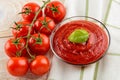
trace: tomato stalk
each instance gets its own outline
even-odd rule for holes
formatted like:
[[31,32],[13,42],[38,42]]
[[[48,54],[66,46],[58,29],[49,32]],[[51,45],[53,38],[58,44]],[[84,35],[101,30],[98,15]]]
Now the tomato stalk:
[[[46,0],[48,1],[43,1],[44,4],[43,5],[36,13],[35,16],[32,21],[30,25],[30,29],[27,36],[29,38],[30,37],[30,33],[33,25],[36,20],[38,15],[40,12],[45,6],[49,1],[50,3],[50,0]],[[27,38],[27,40],[28,40],[28,39]]]
[[[17,37],[14,41],[13,39],[13,44],[15,44],[15,45],[18,50],[19,39]],[[16,54],[17,54],[17,53],[16,52]]]
[[51,9],[53,12],[58,12],[58,6],[55,7],[53,3]]
[[24,46],[20,51],[15,54],[17,55],[15,56],[20,57],[22,52],[25,48]]
[[[23,38],[27,38],[27,36],[17,38],[17,37],[16,35],[15,40],[13,40],[13,44],[15,44],[18,49],[19,40]],[[22,52],[26,47],[23,47],[20,51],[16,52],[16,56],[19,57],[20,57]]]
[[29,31],[27,35],[27,39],[25,47],[26,47],[28,53],[31,58],[35,58],[34,57],[30,52],[28,46],[28,42],[30,38],[31,34],[30,33],[32,29],[32,25],[33,27],[35,20],[36,22],[37,17],[40,12],[46,5],[46,4],[50,2],[50,0],[46,0],[48,1],[43,1],[44,4],[43,5],[35,14],[35,16],[32,21],[30,25],[30,27]]
[[21,31],[19,30],[23,27],[21,27],[22,25],[21,24],[17,24],[15,21],[14,23],[16,26],[16,28],[12,27],[10,28],[17,30],[18,30]]
[[[27,36],[22,37],[18,38],[17,37],[16,35],[16,39],[13,43],[16,45],[17,49],[19,47],[17,46],[19,42],[19,40],[22,38],[26,38],[27,40],[26,39],[26,43],[25,47],[23,47],[20,51],[16,52],[16,56],[18,57],[21,56],[22,51],[26,48],[27,51],[30,57],[33,59],[36,58],[34,57],[36,56],[31,54],[29,49],[28,46],[28,42],[31,36],[31,31],[34,24],[40,12],[46,5],[46,4],[50,2],[50,0],[46,0],[48,1],[43,1],[44,4],[42,6],[35,14],[35,15],[30,25],[28,26],[30,27],[28,32]],[[14,23],[16,26],[16,28],[12,27],[12,29],[20,30],[22,27],[22,25],[21,24],[17,24],[15,21]],[[37,39],[37,42],[40,44],[42,44],[42,41],[40,37]],[[29,9],[25,9],[25,10],[27,13],[31,11]],[[20,14],[20,13],[19,12],[19,14]]]
[[35,59],[35,55],[32,55],[30,52],[29,48],[26,48],[27,51],[29,55],[32,59]]
[[42,44],[42,39],[40,37],[40,33],[38,33],[38,38],[36,38],[36,43],[34,44]]
[[44,28],[45,28],[50,31],[51,31],[48,27],[48,25],[51,21],[52,20],[46,21],[46,15],[43,21],[39,21],[41,22],[43,26],[41,27],[39,31]]
[[24,8],[25,11],[23,12],[18,13],[20,14],[27,14],[27,15],[32,11],[28,8]]
[[[23,45],[21,44],[20,43],[20,39],[22,38],[18,38],[16,37],[14,41],[13,39],[13,44],[15,44],[15,45],[18,50],[18,45]],[[25,48],[23,47],[20,51],[16,52],[16,56],[19,57],[20,57],[22,52]]]
[[54,5],[53,3],[51,8],[50,8],[52,11],[53,15],[55,15],[55,12],[59,13],[58,8],[60,6],[54,6]]

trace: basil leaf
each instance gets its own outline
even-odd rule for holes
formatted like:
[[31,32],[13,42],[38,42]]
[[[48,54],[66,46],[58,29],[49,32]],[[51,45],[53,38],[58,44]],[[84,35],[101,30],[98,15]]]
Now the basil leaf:
[[70,42],[79,43],[83,43],[87,41],[89,37],[89,33],[85,30],[83,29],[77,29],[75,30],[69,35],[68,39]]

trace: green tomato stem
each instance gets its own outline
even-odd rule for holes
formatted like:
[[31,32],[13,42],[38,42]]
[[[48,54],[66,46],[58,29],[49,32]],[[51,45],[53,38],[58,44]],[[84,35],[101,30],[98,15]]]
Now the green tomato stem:
[[30,53],[29,48],[28,48],[28,42],[31,36],[30,32],[31,33],[32,27],[34,25],[35,22],[36,21],[37,17],[40,12],[44,8],[48,2],[50,2],[50,0],[47,0],[47,1],[43,1],[44,4],[42,6],[35,14],[35,17],[33,19],[32,22],[31,21],[30,28],[26,37],[27,39],[25,47],[23,48],[23,49],[20,50],[20,54],[22,52],[22,50],[24,50],[24,48],[26,48],[27,51],[28,53],[31,58],[34,59],[36,57]]
[[29,48],[26,48],[27,51],[29,55],[32,59],[35,59],[35,56],[31,54]]

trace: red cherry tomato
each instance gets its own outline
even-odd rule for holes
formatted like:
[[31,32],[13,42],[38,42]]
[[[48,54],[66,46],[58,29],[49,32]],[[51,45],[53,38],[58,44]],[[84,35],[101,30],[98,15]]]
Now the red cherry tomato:
[[50,47],[50,42],[48,37],[44,34],[39,34],[41,35],[37,34],[34,34],[34,36],[33,34],[29,40],[28,44],[30,49],[32,53],[37,54],[35,55],[46,54],[47,53]]
[[5,43],[4,47],[6,54],[10,57],[20,56],[19,51],[20,53],[20,50],[23,49],[23,50],[21,52],[21,56],[26,56],[27,58],[28,55],[26,49],[24,49],[22,48],[24,48],[26,43],[24,39],[22,39],[22,38],[18,40],[19,39],[11,38]]
[[32,73],[36,75],[40,75],[40,76],[48,72],[50,68],[50,63],[47,57],[43,56],[38,56],[31,62],[30,67],[30,69]]
[[55,25],[55,23],[51,18],[47,17],[40,17],[40,19],[39,17],[35,23],[34,28],[35,26],[35,31],[38,32],[43,33],[47,35],[50,35],[51,31],[54,29]]
[[[37,4],[32,2],[25,4],[23,8],[22,7],[22,12],[21,12],[23,19],[31,22],[35,16],[35,14],[40,8],[41,7]],[[41,17],[42,15],[42,9],[38,15],[38,17]]]
[[[14,27],[12,29],[12,33],[14,36],[15,37],[23,37],[27,36],[29,29],[30,31],[30,25],[29,27],[30,23],[27,21],[23,21],[15,23]],[[34,32],[34,29],[32,27],[31,34],[35,33]]]
[[63,21],[61,20],[65,17],[66,13],[66,10],[63,4],[58,1],[53,1],[49,3],[48,3],[46,7],[45,6],[45,11],[44,11],[46,16],[50,17],[50,18],[54,19],[55,22],[58,23],[61,21]]
[[28,60],[26,58],[22,57],[13,57],[10,59],[9,60],[7,63],[7,69],[10,74],[14,76],[23,76],[27,73],[28,69]]

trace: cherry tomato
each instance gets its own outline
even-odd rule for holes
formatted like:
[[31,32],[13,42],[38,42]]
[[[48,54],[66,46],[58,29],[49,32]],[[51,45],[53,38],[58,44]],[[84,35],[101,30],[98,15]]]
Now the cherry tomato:
[[27,73],[28,69],[28,60],[26,58],[22,57],[12,57],[12,58],[8,60],[7,65],[7,69],[10,74],[14,76],[23,76]]
[[41,33],[42,34],[33,34],[29,40],[28,44],[30,49],[32,53],[37,54],[35,55],[46,54],[47,53],[50,47],[50,43],[49,39],[46,35]]
[[55,25],[55,23],[51,18],[47,17],[40,17],[40,19],[39,17],[35,23],[34,28],[35,26],[35,31],[38,32],[43,33],[47,35],[50,35],[51,31],[54,29]]
[[63,4],[58,1],[53,1],[49,3],[48,3],[45,8],[45,12],[44,10],[46,16],[50,17],[50,18],[54,19],[55,22],[58,23],[61,21],[63,21],[61,20],[65,17],[66,13],[66,10]]
[[[28,33],[30,29],[30,25],[29,27],[30,23],[27,21],[20,21],[22,22],[18,22],[16,23],[15,21],[15,24],[13,28],[12,29],[12,33],[14,36],[15,37],[23,37],[27,36]],[[32,26],[31,33],[32,35],[34,32],[34,30]]]
[[43,56],[38,56],[31,62],[30,67],[30,69],[32,73],[36,75],[40,75],[40,76],[48,72],[50,68],[50,63],[47,57]]
[[[25,4],[23,8],[22,7],[22,12],[21,12],[23,19],[31,22],[35,16],[35,14],[40,8],[41,7],[37,4],[32,2],[28,2],[30,3]],[[41,17],[42,15],[42,9],[38,15],[38,17]]]
[[[27,58],[28,55],[26,49],[24,49],[23,48],[24,48],[26,43],[24,39],[21,38],[21,39],[10,38],[9,41],[8,39],[4,46],[5,51],[6,53],[9,57],[22,56],[26,56]],[[23,49],[21,52],[20,54],[20,51],[22,49]]]

